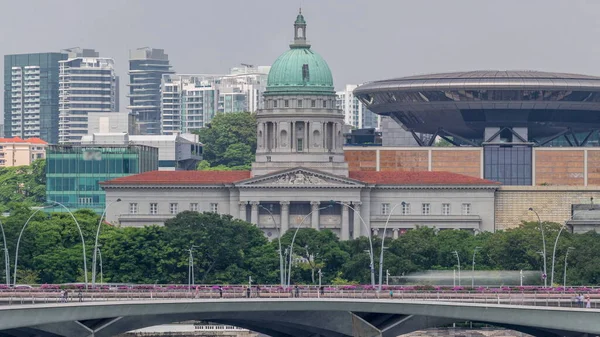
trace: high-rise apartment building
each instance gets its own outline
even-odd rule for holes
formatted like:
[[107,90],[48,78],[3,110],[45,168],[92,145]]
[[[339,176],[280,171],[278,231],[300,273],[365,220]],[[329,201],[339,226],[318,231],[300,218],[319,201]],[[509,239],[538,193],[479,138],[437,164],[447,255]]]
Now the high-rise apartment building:
[[193,75],[171,74],[163,75],[161,94],[161,129],[162,134],[186,133],[203,128],[219,111],[224,113],[245,111],[254,112],[263,107],[262,95],[265,90],[267,77],[270,67],[244,65],[244,67],[232,68],[229,75]]
[[161,87],[161,80],[163,75],[173,73],[168,59],[168,55],[164,53],[164,50],[146,47],[130,50],[129,73],[129,104],[128,108],[135,117],[136,124],[135,128],[141,134],[160,134],[161,130],[161,115],[160,111],[161,101],[160,93]]
[[68,59],[59,62],[59,143],[67,143],[76,144],[80,143],[81,137],[88,134],[88,112],[109,112],[118,110],[118,78],[115,73],[113,58],[101,58],[98,53],[91,49],[74,48],[63,51],[68,55]]
[[41,53],[5,55],[4,60],[4,125],[5,137],[16,137],[25,138],[38,137],[49,143],[58,143],[59,107],[59,61],[67,59],[67,54],[56,52],[49,53]]
[[345,116],[345,124],[350,125],[356,128],[378,128],[380,123],[380,117],[367,109],[364,104],[357,99],[353,94],[353,91],[358,85],[346,85],[345,90],[336,92],[337,99],[336,100],[336,108],[342,110]]

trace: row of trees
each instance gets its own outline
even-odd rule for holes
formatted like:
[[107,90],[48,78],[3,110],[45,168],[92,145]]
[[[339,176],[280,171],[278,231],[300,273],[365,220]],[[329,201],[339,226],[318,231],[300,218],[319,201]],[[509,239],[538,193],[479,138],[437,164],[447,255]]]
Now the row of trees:
[[25,203],[29,205],[37,205],[43,203],[45,199],[46,185],[45,170],[46,164],[44,159],[34,161],[30,166],[6,167],[0,169],[0,212],[4,212],[8,210],[11,203]]
[[[104,282],[158,284],[172,283],[187,284],[189,248],[193,247],[196,283],[224,284],[245,283],[250,275],[256,283],[279,284],[278,240],[269,242],[257,227],[243,221],[211,213],[201,213],[185,211],[168,221],[164,227],[120,228],[103,224],[100,239]],[[393,276],[428,270],[452,270],[456,264],[456,259],[452,252],[456,250],[463,261],[470,261],[474,248],[481,247],[476,257],[476,270],[539,270],[541,275],[542,259],[539,253],[542,246],[538,223],[524,223],[517,229],[474,235],[466,231],[452,230],[439,231],[424,227],[409,231],[396,240],[386,240],[385,267]],[[19,255],[18,284],[83,282],[82,243],[76,226],[68,214],[38,212],[30,221],[21,241]],[[322,269],[323,283],[370,283],[369,253],[369,241],[365,237],[349,241],[339,241],[336,235],[329,230],[319,231],[306,228],[298,231],[293,250],[296,262],[292,269],[291,282],[307,284],[318,282],[315,276],[317,270]],[[557,251],[557,270],[562,271],[564,253],[568,247],[576,248],[569,256],[569,285],[600,285],[600,237],[597,233],[573,234],[563,232]],[[12,266],[17,238],[24,224],[32,213],[27,206],[14,207],[11,216],[3,219]],[[79,210],[75,215],[82,229],[86,245],[89,274],[95,233],[100,218],[91,211]],[[547,242],[553,243],[559,228],[557,224],[545,223]],[[289,230],[281,239],[282,248],[289,247],[294,232]],[[374,238],[375,257],[379,256],[381,241]],[[548,246],[548,264],[552,247]],[[1,265],[0,276],[5,274]],[[557,272],[557,279],[563,274]]]

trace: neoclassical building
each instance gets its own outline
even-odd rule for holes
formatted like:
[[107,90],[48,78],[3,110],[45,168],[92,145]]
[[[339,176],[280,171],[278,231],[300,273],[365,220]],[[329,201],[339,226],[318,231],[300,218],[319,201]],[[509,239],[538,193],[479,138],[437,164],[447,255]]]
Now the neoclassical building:
[[382,235],[387,222],[386,236],[395,237],[417,226],[430,226],[442,229],[462,229],[476,231],[494,231],[494,193],[499,186],[496,182],[448,172],[416,171],[350,171],[344,158],[342,129],[344,125],[343,112],[335,108],[335,93],[331,71],[323,58],[312,50],[306,39],[306,22],[301,12],[294,23],[294,40],[289,49],[274,62],[268,76],[267,88],[264,95],[265,107],[257,112],[257,145],[256,158],[251,171],[155,171],[115,179],[101,184],[106,192],[108,222],[125,226],[139,226],[160,224],[184,210],[217,212],[230,215],[253,223],[260,227],[268,237],[274,238],[292,228],[307,227],[332,230],[343,240],[369,235]]

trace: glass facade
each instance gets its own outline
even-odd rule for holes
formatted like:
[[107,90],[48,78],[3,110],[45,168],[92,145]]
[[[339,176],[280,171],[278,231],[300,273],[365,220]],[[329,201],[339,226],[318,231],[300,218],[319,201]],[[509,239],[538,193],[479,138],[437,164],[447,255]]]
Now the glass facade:
[[[91,209],[100,214],[105,210],[105,193],[98,183],[125,176],[151,171],[158,169],[158,148],[139,145],[119,146],[70,146],[50,145],[46,151],[46,198],[48,202],[54,201],[60,202],[72,210],[84,208]],[[63,211],[59,207],[50,211]]]
[[487,179],[500,182],[504,185],[526,185],[530,186],[532,183],[532,148],[525,146],[511,146],[507,147],[499,146],[486,146],[484,149],[484,178]]
[[13,137],[17,136],[22,138],[37,137],[54,144],[58,142],[59,107],[59,61],[67,59],[67,54],[61,53],[35,53],[31,54],[4,55],[4,129],[5,137]]

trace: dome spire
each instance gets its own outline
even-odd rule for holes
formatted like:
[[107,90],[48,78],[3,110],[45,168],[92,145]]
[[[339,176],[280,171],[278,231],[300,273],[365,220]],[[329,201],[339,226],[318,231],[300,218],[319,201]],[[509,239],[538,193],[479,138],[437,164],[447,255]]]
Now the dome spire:
[[311,46],[307,43],[306,36],[306,22],[302,14],[302,10],[300,6],[299,11],[296,19],[294,23],[294,42],[289,46],[292,48],[308,48]]

